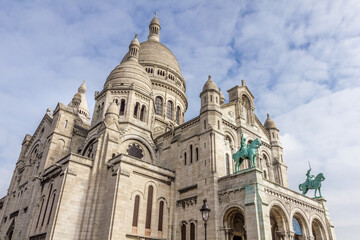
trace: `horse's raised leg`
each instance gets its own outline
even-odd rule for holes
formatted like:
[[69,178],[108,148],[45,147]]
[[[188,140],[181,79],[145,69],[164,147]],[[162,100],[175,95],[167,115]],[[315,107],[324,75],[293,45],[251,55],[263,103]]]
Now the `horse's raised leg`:
[[318,190],[319,188],[319,197],[322,197],[321,190],[321,186],[319,186]]

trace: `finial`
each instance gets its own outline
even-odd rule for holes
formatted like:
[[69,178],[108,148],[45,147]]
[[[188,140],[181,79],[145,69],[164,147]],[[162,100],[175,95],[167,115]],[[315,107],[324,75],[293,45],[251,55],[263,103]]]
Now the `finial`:
[[135,37],[136,40],[138,36],[138,35],[136,32]]
[[158,13],[156,11],[155,13],[154,11],[155,17],[158,17]]
[[221,92],[221,87],[219,87],[219,92]]
[[246,84],[245,80],[241,80],[242,84],[242,86],[246,86]]
[[50,114],[51,110],[50,108],[47,108],[46,113],[49,114]]
[[208,78],[209,81],[211,79],[211,75],[209,73]]
[[270,118],[270,116],[268,112],[267,114],[267,118]]

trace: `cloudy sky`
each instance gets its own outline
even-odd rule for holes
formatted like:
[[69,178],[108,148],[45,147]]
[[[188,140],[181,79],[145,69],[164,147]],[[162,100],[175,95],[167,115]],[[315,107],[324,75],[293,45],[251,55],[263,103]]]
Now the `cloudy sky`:
[[28,1],[0,1],[0,98],[2,114],[0,118],[0,195],[5,196],[19,152],[22,140],[26,133],[32,134],[48,108],[54,109],[57,102],[68,103],[82,81],[86,80],[88,89],[87,98],[92,113],[94,91],[101,89],[108,74],[122,60],[135,33],[139,34],[140,41],[146,41],[148,33],[148,26],[154,11],[158,11],[161,24],[161,41],[171,49],[179,61],[186,82],[189,106],[185,119],[190,119],[199,114],[199,92],[210,73],[213,79],[224,92],[244,79],[256,98],[256,114],[262,122],[265,118],[269,112],[280,130],[291,188],[297,191],[297,185],[304,180],[309,160],[314,173],[323,172],[326,178],[323,187],[323,194],[326,198],[338,239],[359,239],[354,233],[360,228],[360,190],[357,177],[360,171],[360,127],[360,2],[355,0],[315,1],[181,1],[174,2],[154,1]]

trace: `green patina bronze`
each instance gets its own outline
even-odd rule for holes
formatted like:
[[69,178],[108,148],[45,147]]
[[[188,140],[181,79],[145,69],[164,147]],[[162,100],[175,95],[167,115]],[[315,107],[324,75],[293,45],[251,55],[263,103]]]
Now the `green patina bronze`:
[[[308,191],[310,189],[315,189],[314,196],[316,198],[321,197],[322,197],[321,192],[321,182],[325,180],[323,173],[319,173],[314,179],[314,175],[312,175],[310,174],[311,170],[311,168],[307,171],[306,176],[307,178],[305,182],[299,185],[299,190],[303,192],[302,193],[304,196]],[[317,197],[316,194],[318,190],[319,192],[319,196]]]
[[239,150],[239,151],[232,155],[233,158],[235,162],[235,173],[239,172],[240,170],[240,166],[245,159],[249,159],[250,161],[250,167],[255,167],[255,161],[257,153],[257,149],[262,145],[259,139],[257,138],[249,144],[246,144],[246,140],[243,136],[243,132],[241,135],[241,146]]

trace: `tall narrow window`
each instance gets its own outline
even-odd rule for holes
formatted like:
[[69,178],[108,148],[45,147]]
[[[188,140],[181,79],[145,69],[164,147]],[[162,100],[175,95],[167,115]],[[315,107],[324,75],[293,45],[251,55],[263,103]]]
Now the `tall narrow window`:
[[176,112],[176,123],[179,124],[180,122],[180,108],[178,105]]
[[187,163],[187,155],[185,151],[184,156],[184,165],[188,164]]
[[145,105],[142,105],[142,107],[140,113],[140,119],[141,121],[145,121],[145,117],[146,109]]
[[196,157],[196,161],[200,160],[199,159],[199,155],[198,148],[196,148],[195,151]]
[[163,216],[164,202],[162,201],[160,201],[159,206],[159,211],[158,226],[158,231],[162,231],[163,229]]
[[173,105],[172,101],[168,101],[167,104],[167,118],[172,119]]
[[204,128],[206,131],[206,120],[204,120]]
[[182,224],[181,229],[181,240],[186,240],[186,225],[184,224]]
[[217,121],[218,127],[219,131],[220,129],[220,121]]
[[45,208],[42,222],[41,226],[43,226],[45,219],[45,218],[47,211],[48,205],[50,201],[51,194],[53,186],[51,183],[50,189],[47,200]]
[[190,145],[190,163],[194,162],[193,161],[193,147],[194,146]]
[[140,106],[141,105],[137,102],[134,109],[134,117],[137,118],[138,116],[138,111]]
[[153,186],[149,186],[148,191],[147,208],[146,217],[146,221],[145,228],[147,229],[151,229],[151,221],[152,209],[153,193]]
[[138,194],[135,198],[134,207],[133,216],[133,220],[132,225],[133,227],[137,227],[138,225],[138,220],[139,206],[140,198]]
[[36,227],[37,229],[40,220],[41,214],[45,199],[45,197],[43,197],[42,200],[41,205],[39,211],[39,213],[37,221]]
[[67,126],[68,120],[65,120],[64,127],[65,129]]
[[213,96],[211,94],[210,96],[210,102],[214,101],[213,100]]
[[226,174],[229,175],[230,175],[230,167],[229,154],[226,154]]
[[49,213],[48,217],[47,226],[49,224],[51,217],[51,215],[53,210],[56,194],[56,192],[54,191],[52,199],[52,203],[51,204]]
[[196,224],[192,223],[190,225],[190,240],[195,240],[195,225]]
[[121,100],[120,109],[120,115],[124,115],[125,111],[125,99],[123,99]]
[[156,96],[155,103],[155,113],[158,115],[162,115],[163,109],[162,111],[163,107],[163,100],[159,95],[157,98]]

